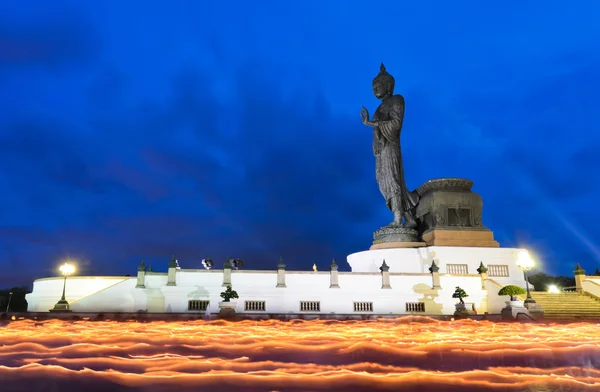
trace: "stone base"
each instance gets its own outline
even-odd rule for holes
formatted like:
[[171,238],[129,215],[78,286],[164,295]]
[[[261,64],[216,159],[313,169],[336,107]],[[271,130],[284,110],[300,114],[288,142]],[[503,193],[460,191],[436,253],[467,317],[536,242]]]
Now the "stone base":
[[236,313],[235,309],[231,308],[221,308],[219,312],[219,316],[221,319],[230,320],[234,320],[236,317]]
[[451,230],[435,229],[422,234],[422,240],[429,246],[450,246],[473,247],[487,247],[498,248],[500,244],[494,240],[493,232],[486,230]]
[[502,320],[508,321],[512,320],[523,321],[532,321],[539,320],[543,315],[543,311],[540,313],[530,310],[523,306],[507,306],[501,310],[501,314]]
[[541,305],[535,302],[529,302],[525,301],[524,307],[528,310],[532,317],[533,317],[537,320],[542,319],[544,316],[544,311],[541,306]]
[[49,312],[71,312],[70,304],[66,300],[62,299],[55,304],[54,308],[49,310]]
[[389,226],[384,226],[378,230],[373,233],[373,245],[384,243],[411,242],[418,242],[418,231],[414,229],[405,228],[401,227]]
[[453,313],[455,319],[462,319],[467,318],[474,315],[475,313],[471,311],[466,311],[466,310],[464,311],[455,311],[454,314]]
[[398,248],[413,248],[424,247],[428,245],[424,242],[384,242],[382,243],[378,243],[373,245],[368,249],[371,250],[383,249]]
[[54,309],[50,309],[49,312],[54,313],[70,313],[73,311],[70,309],[60,309],[52,308]]
[[223,302],[219,302],[219,317],[223,319],[229,320],[233,320],[236,319],[236,302],[228,301],[221,301]]
[[454,317],[457,319],[465,318],[474,315],[474,313],[472,310],[468,310],[465,305],[466,304],[456,304],[455,307]]

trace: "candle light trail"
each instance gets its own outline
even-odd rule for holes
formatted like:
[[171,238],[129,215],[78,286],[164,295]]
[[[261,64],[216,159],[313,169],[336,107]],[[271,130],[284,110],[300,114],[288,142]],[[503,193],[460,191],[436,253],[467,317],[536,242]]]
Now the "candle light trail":
[[596,325],[589,323],[549,324],[495,323],[485,321],[462,320],[450,322],[417,317],[392,320],[364,321],[245,321],[233,323],[222,321],[147,322],[28,320],[8,322],[0,328],[0,378],[3,382],[2,391],[41,390],[45,388],[83,388],[87,391],[103,390],[150,391],[215,389],[221,391],[251,391],[266,390],[289,391],[311,390],[394,391],[441,388],[446,391],[600,390],[600,338]]

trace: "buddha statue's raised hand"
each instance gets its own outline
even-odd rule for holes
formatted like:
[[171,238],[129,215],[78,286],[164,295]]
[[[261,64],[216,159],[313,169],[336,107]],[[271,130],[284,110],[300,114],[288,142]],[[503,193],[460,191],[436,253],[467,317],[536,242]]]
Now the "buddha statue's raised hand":
[[363,124],[372,127],[376,125],[375,123],[370,121],[369,118],[369,113],[367,109],[366,109],[363,105],[360,113]]

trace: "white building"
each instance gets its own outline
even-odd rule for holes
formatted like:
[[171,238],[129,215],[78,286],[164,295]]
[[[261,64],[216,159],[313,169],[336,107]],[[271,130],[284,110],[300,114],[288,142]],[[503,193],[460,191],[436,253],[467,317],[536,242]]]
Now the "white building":
[[[374,249],[349,255],[347,259],[352,272],[338,272],[336,264],[328,271],[287,271],[281,262],[277,270],[180,269],[170,262],[168,273],[148,272],[142,264],[137,277],[72,276],[66,280],[66,296],[73,312],[134,312],[143,311],[161,313],[215,313],[219,311],[220,294],[229,283],[239,295],[236,305],[236,312],[244,314],[259,314],[360,315],[401,315],[412,314],[435,315],[450,315],[454,313],[457,300],[451,297],[457,285],[470,295],[464,302],[472,305],[478,314],[498,314],[509,298],[496,295],[502,286],[512,284],[525,287],[523,272],[517,267],[516,260],[521,249],[489,247],[428,246],[411,248]],[[29,312],[48,312],[62,296],[63,277],[36,279],[32,292],[26,296]],[[440,270],[430,272],[433,260]],[[487,268],[487,272],[478,272],[481,262]],[[390,270],[381,269],[384,260]]]

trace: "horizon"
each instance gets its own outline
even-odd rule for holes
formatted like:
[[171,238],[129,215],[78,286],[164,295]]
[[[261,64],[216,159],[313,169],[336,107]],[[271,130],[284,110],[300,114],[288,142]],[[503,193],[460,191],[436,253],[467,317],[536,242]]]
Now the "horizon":
[[[531,273],[570,276],[577,262],[591,275],[600,265],[600,212],[595,207],[600,187],[594,176],[600,166],[595,155],[600,143],[596,92],[600,87],[600,3],[584,0],[566,8],[559,1],[519,4],[519,8],[478,3],[440,4],[433,10],[425,4],[374,3],[366,7],[357,1],[243,4],[145,3],[101,3],[10,1],[0,4],[0,82],[7,93],[0,95],[0,147],[3,218],[0,222],[0,287],[29,286],[38,278],[58,276],[58,265],[70,258],[78,265],[77,275],[134,276],[142,258],[158,272],[165,270],[172,254],[184,268],[202,268],[201,259],[212,258],[216,269],[228,258],[242,258],[245,269],[274,270],[281,256],[290,270],[325,270],[334,257],[342,272],[349,269],[345,256],[370,248],[373,232],[393,219],[377,187],[370,129],[362,124],[359,114],[362,104],[373,114],[378,103],[370,88],[382,61],[396,82],[395,94],[402,94],[407,102],[401,140],[407,186],[412,190],[434,178],[458,177],[473,180],[473,191],[483,197],[483,221],[503,247],[528,248],[539,266]],[[383,6],[392,23],[374,23],[371,16]]]

